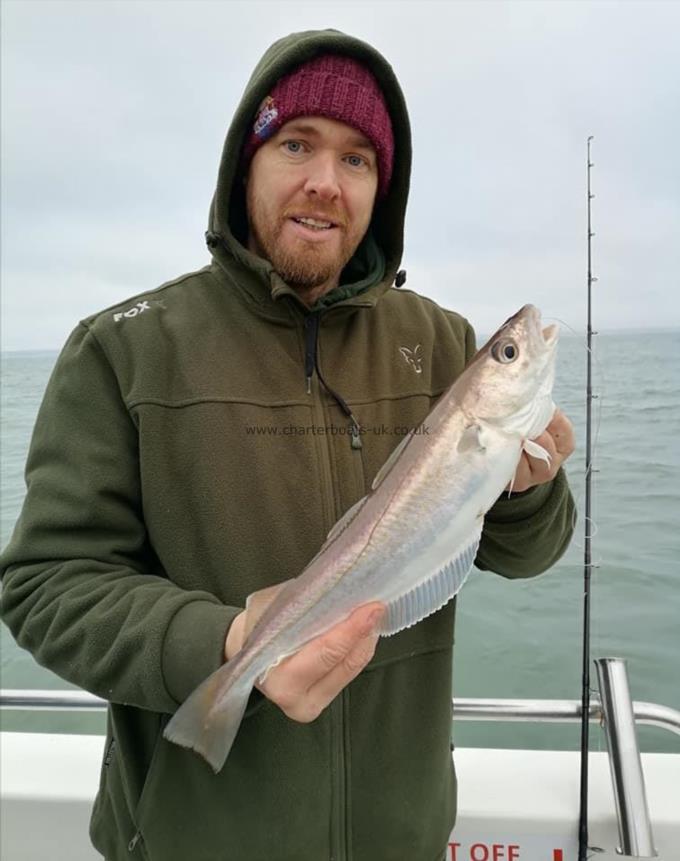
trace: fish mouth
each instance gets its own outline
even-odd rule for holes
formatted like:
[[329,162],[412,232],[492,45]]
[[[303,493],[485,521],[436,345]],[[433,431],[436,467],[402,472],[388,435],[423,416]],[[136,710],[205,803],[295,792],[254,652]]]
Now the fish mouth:
[[535,333],[533,337],[538,337],[538,343],[551,350],[555,347],[559,336],[559,325],[555,323],[544,326],[542,324],[542,316],[540,311],[536,306],[530,305],[525,305],[518,313],[509,319],[513,320],[522,318],[526,319],[529,327]]

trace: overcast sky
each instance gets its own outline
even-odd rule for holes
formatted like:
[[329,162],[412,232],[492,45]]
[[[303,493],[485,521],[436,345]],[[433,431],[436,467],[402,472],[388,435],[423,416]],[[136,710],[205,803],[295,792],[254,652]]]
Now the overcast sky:
[[5,350],[58,348],[80,318],[208,262],[203,235],[225,132],[252,68],[269,44],[289,31],[332,26],[371,42],[390,60],[401,82],[412,115],[414,162],[403,265],[411,287],[466,315],[481,331],[490,331],[526,301],[582,331],[585,319],[586,137],[594,134],[594,270],[599,276],[593,307],[598,329],[680,326],[680,3],[676,2],[355,2],[156,2],[2,0],[2,345]]

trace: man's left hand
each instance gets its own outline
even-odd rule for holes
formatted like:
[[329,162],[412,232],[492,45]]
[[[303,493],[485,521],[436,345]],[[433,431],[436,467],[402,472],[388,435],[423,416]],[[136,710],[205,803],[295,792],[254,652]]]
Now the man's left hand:
[[549,463],[529,455],[523,451],[513,480],[506,490],[514,492],[521,492],[539,484],[546,483],[554,478],[563,462],[573,453],[575,446],[574,432],[572,422],[557,408],[550,422],[544,432],[534,440],[539,445],[546,450],[550,457]]

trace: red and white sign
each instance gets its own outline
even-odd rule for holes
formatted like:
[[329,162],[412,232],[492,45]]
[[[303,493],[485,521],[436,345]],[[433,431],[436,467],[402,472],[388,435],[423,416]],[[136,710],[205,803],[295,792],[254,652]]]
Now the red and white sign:
[[449,843],[447,861],[520,861],[520,846],[516,844],[487,843],[481,842],[474,843],[467,846],[457,842]]
[[569,841],[547,835],[517,835],[514,840],[490,839],[465,839],[461,834],[458,840],[453,833],[447,848],[446,861],[563,861],[571,855],[567,854],[576,847]]

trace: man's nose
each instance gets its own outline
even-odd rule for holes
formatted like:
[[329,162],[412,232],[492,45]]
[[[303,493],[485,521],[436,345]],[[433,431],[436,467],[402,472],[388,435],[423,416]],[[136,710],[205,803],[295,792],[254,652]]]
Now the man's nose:
[[339,196],[340,192],[338,169],[335,155],[330,153],[319,153],[309,163],[309,172],[305,184],[305,192],[309,194],[316,194],[319,198],[331,200]]

